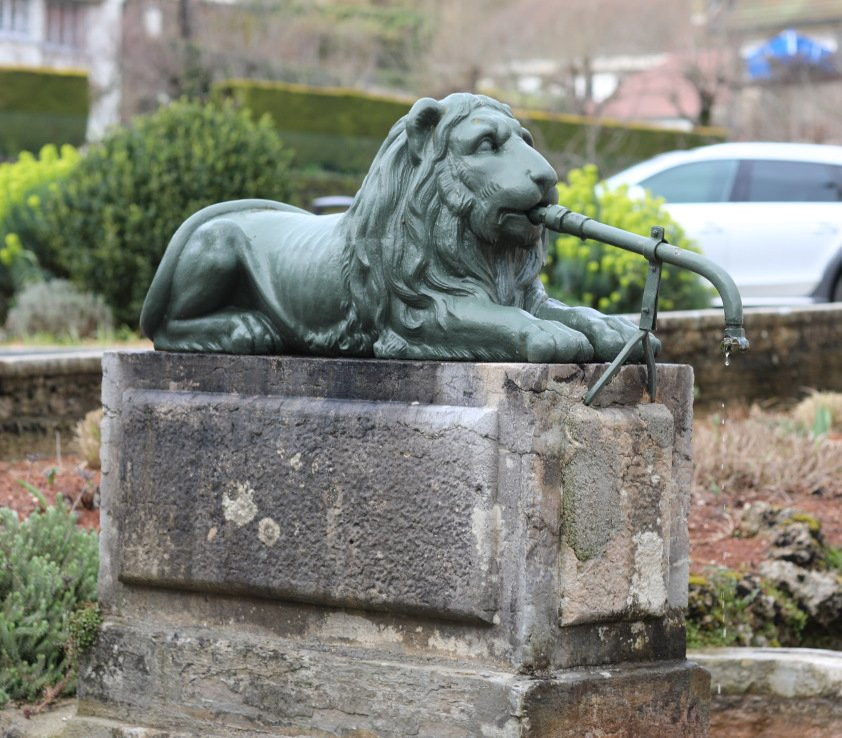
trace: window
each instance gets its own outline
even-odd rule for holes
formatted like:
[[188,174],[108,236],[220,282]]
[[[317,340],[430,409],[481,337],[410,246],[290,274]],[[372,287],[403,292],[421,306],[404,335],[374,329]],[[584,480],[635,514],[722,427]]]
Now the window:
[[29,0],[0,0],[0,33],[20,34],[21,35],[27,34],[29,30]]
[[745,171],[734,198],[741,201],[766,202],[830,202],[842,200],[840,189],[842,182],[842,167],[822,163],[766,160],[746,160],[744,164]]
[[63,1],[48,0],[46,7],[46,24],[45,39],[47,43],[59,46],[75,48],[80,47],[82,23],[82,15],[84,8],[80,3]]
[[656,196],[664,197],[669,203],[702,203],[728,201],[738,167],[737,160],[713,160],[680,165],[656,174],[642,181],[640,185],[649,190]]

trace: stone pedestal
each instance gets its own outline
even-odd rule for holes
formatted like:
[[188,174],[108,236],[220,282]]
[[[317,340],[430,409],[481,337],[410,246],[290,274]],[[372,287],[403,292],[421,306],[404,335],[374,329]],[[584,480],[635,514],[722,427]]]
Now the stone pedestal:
[[704,736],[708,731],[707,673],[685,660],[683,616],[687,593],[692,369],[684,366],[660,366],[658,403],[645,401],[643,369],[626,366],[591,409],[580,400],[603,366],[440,363],[133,353],[104,357],[103,495],[100,588],[106,623],[79,680],[79,715],[67,735],[111,735],[118,726],[147,727],[150,735],[405,736]]

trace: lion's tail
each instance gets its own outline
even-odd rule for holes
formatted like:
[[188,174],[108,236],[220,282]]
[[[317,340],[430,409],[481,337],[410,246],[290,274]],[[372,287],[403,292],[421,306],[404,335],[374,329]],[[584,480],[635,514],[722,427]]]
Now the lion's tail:
[[219,216],[247,210],[263,210],[267,209],[298,212],[306,212],[296,207],[275,201],[262,199],[243,199],[218,203],[199,210],[182,223],[171,238],[151,283],[143,304],[140,317],[140,325],[142,333],[152,339],[163,322],[170,303],[172,281],[176,265],[185,246],[195,231],[202,225]]

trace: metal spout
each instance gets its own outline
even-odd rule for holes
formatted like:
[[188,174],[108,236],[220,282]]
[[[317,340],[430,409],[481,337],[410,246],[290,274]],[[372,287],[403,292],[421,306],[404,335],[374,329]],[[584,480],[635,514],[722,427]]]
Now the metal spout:
[[653,228],[653,237],[644,237],[597,221],[559,205],[536,207],[527,214],[533,223],[542,224],[552,231],[576,236],[583,239],[589,238],[643,255],[650,261],[661,261],[695,272],[711,282],[721,296],[725,318],[724,336],[721,343],[721,349],[729,354],[736,351],[743,352],[749,350],[749,343],[743,327],[743,308],[737,287],[728,273],[722,268],[705,257],[667,243],[663,238],[663,228]]

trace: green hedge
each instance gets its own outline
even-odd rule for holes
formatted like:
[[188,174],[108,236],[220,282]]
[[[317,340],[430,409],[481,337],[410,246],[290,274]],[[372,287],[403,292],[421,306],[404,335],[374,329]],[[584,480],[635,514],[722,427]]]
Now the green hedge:
[[727,134],[723,129],[701,128],[689,131],[603,119],[599,120],[572,115],[550,114],[537,111],[517,111],[518,116],[530,130],[535,140],[536,147],[548,157],[562,175],[572,168],[595,163],[606,177],[637,162],[667,151],[692,148],[725,140]]
[[379,147],[394,122],[407,113],[413,101],[366,95],[348,90],[333,88],[312,88],[307,86],[246,80],[234,80],[217,84],[213,93],[218,97],[233,98],[237,104],[250,109],[257,118],[268,112],[273,120],[284,142],[296,152],[294,165],[297,169],[310,167],[342,173],[359,173],[367,170]]
[[80,145],[84,142],[90,101],[87,74],[81,71],[53,70],[17,67],[0,67],[0,157],[13,157],[23,150],[36,151],[47,143]]
[[[268,112],[285,142],[296,151],[295,168],[314,167],[331,171],[350,173],[365,172],[393,123],[410,109],[412,101],[407,99],[379,97],[343,89],[329,88],[312,88],[300,85],[247,80],[229,80],[216,85],[214,95],[232,99],[258,116]],[[569,168],[593,161],[607,174],[663,151],[692,147],[725,139],[720,129],[702,129],[690,132],[533,111],[517,111],[518,115],[532,131],[538,147],[563,175]]]

